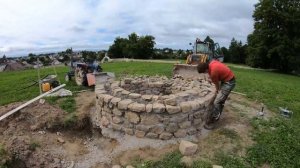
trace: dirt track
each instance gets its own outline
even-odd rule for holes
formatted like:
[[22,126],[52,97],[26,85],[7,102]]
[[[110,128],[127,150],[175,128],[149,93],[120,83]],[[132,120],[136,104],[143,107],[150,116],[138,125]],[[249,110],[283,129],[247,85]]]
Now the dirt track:
[[[81,126],[74,128],[64,128],[62,125],[65,112],[56,106],[52,106],[46,103],[44,104],[35,103],[27,107],[5,121],[0,123],[0,144],[3,144],[8,151],[15,156],[15,163],[16,167],[48,167],[67,167],[74,165],[74,167],[111,167],[112,164],[120,164],[124,166],[130,164],[131,160],[138,158],[155,160],[160,159],[163,154],[168,153],[177,149],[179,144],[176,141],[172,143],[165,143],[161,145],[155,145],[157,142],[138,139],[137,140],[127,139],[123,137],[123,141],[120,139],[110,139],[104,138],[96,131],[92,132],[88,124],[80,121],[85,119],[89,112],[94,109],[94,92],[82,92],[76,97],[78,119]],[[218,128],[212,131],[203,130],[201,135],[200,135],[189,140],[199,143],[200,150],[194,158],[212,159],[214,152],[222,149],[228,152],[234,152],[243,155],[247,146],[253,143],[249,135],[251,130],[250,119],[255,116],[261,107],[260,103],[252,102],[242,96],[232,94],[226,103],[223,115],[219,123]],[[0,113],[6,112],[21,103],[15,103],[9,105],[0,107]],[[235,141],[230,136],[239,137]],[[271,114],[266,109],[267,117]],[[137,141],[141,141],[140,145],[136,144]]]

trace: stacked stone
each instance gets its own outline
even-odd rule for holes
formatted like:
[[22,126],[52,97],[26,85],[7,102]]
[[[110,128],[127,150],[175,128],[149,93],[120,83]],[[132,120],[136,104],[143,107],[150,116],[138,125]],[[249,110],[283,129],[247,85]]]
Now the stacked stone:
[[[134,135],[141,138],[145,137],[150,138],[157,138],[165,140],[175,137],[178,138],[197,133],[201,128],[211,101],[214,95],[211,89],[202,90],[200,86],[194,88],[191,81],[189,82],[180,79],[183,85],[184,84],[190,83],[187,90],[184,91],[179,89],[177,93],[173,92],[169,95],[155,94],[161,88],[165,90],[172,89],[175,85],[177,86],[180,81],[171,82],[163,77],[160,81],[156,78],[153,79],[141,77],[139,78],[127,78],[119,82],[114,82],[97,86],[96,95],[96,112],[92,114],[92,119],[93,125],[112,131],[120,131],[130,135]],[[140,94],[142,93],[150,93],[148,94]]]
[[144,95],[144,94],[151,95],[164,95],[172,93],[170,86],[173,84],[168,83],[166,79],[157,77],[155,78],[146,78],[143,76],[144,77],[132,78],[126,78],[121,81],[120,86],[121,87],[130,92],[134,93],[138,93]]

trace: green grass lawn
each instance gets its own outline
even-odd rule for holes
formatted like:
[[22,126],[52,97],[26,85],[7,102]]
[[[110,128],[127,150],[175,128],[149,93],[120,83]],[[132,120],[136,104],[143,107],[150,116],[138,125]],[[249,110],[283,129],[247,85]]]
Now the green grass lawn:
[[173,64],[165,63],[152,63],[134,62],[119,62],[115,63],[106,63],[102,65],[104,71],[113,72],[115,73],[117,77],[119,77],[125,75],[164,75],[168,77],[170,77],[172,76],[172,72]]
[[[245,158],[241,158],[237,156],[232,156],[222,155],[216,162],[227,167],[257,167],[265,163],[273,167],[300,167],[300,116],[300,77],[289,75],[252,69],[237,68],[229,65],[236,76],[237,80],[237,85],[234,91],[245,93],[249,98],[263,103],[275,113],[279,113],[278,107],[286,107],[294,112],[292,119],[283,119],[280,115],[276,115],[276,119],[269,121],[263,121],[256,119],[252,121],[254,129],[253,138],[257,143],[249,148]],[[38,85],[24,90],[19,90],[31,83],[31,80],[37,80],[37,70],[26,70],[24,71],[0,73],[0,105],[4,105],[12,102],[26,100],[36,97],[39,93]],[[164,75],[168,77],[172,77],[172,71],[173,65],[168,63],[154,63],[132,62],[117,62],[115,63],[107,63],[102,65],[104,71],[114,72],[118,78],[125,75]],[[152,166],[163,164],[161,167],[172,165],[172,167],[181,167],[179,162],[180,154],[176,153],[167,156],[159,162],[146,162],[143,167],[154,167]],[[64,82],[63,80],[65,75],[68,71],[68,67],[57,67],[56,70],[59,77],[60,81]],[[83,87],[78,87],[72,82],[68,82],[66,88],[72,91],[83,89]],[[41,76],[48,74],[54,74],[53,68],[46,68],[41,70]],[[205,165],[201,167],[210,167],[208,163],[200,161],[194,164]]]

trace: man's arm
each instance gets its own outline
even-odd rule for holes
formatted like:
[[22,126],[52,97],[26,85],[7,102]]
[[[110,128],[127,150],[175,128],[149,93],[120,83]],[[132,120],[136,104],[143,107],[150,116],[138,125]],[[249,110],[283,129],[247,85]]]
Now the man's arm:
[[210,77],[216,88],[216,94],[217,94],[220,88],[220,83],[218,79],[218,73],[216,71],[212,71],[210,75]]
[[220,89],[220,82],[212,82],[215,84],[216,90],[216,95]]

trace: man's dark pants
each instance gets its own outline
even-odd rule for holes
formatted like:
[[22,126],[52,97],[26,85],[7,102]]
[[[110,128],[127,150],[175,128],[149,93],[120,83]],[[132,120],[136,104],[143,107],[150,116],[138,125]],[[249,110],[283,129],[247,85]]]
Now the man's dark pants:
[[219,120],[219,118],[223,110],[224,104],[230,93],[234,88],[236,83],[234,78],[227,82],[223,82],[221,83],[221,87],[214,101],[214,107],[212,113],[212,119],[215,120]]

